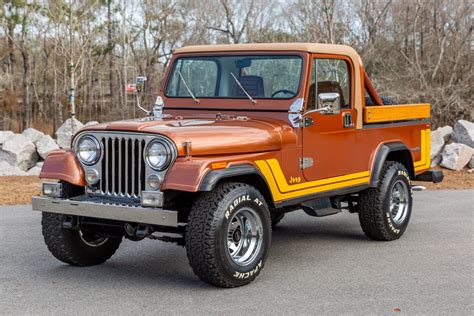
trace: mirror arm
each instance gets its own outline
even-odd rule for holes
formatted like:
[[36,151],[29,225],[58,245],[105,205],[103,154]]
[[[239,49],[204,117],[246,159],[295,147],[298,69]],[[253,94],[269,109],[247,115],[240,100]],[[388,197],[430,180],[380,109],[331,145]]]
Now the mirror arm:
[[137,91],[136,95],[136,99],[138,108],[145,112],[147,115],[151,115],[152,113],[152,112],[147,110],[141,106],[140,101],[140,92]]
[[324,107],[312,110],[309,111],[304,113],[304,116],[313,113],[331,113],[332,111],[332,106],[326,106]]

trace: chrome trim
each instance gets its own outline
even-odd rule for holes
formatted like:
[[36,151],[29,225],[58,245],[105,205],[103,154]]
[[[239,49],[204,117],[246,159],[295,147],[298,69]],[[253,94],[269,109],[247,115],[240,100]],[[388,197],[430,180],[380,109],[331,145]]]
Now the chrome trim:
[[229,255],[234,263],[239,266],[246,266],[253,262],[260,252],[264,240],[263,225],[260,217],[254,209],[247,207],[243,207],[234,214],[227,225],[227,250]]
[[[162,171],[168,168],[173,158],[173,151],[171,143],[172,142],[168,140],[163,138],[164,139],[155,139],[149,142],[145,148],[144,154],[145,160],[149,167],[154,170],[158,171]],[[155,143],[159,143],[164,146],[168,154],[165,162],[163,166],[161,167],[153,167],[149,160],[149,151],[150,147]]]
[[300,167],[302,170],[305,169],[312,167],[314,163],[314,159],[310,157],[303,157],[301,158],[300,159]]
[[52,213],[77,216],[82,216],[95,218],[115,220],[164,226],[178,227],[178,211],[166,210],[159,208],[146,208],[138,206],[131,206],[108,204],[61,199],[42,197],[32,197],[32,207],[34,211],[38,211]]
[[[81,164],[88,166],[92,166],[94,165],[99,161],[103,151],[103,149],[100,142],[99,142],[97,138],[90,134],[81,134],[77,141],[74,142],[74,146],[73,147],[77,157]],[[82,160],[80,156],[80,155],[77,154],[77,147],[81,140],[83,139],[87,139],[87,138],[92,140],[95,144],[98,149],[99,152],[97,157],[94,162],[88,163]]]
[[[160,178],[164,179],[169,167],[173,164],[177,157],[177,149],[175,144],[168,138],[162,135],[139,133],[116,132],[104,131],[86,131],[77,135],[74,139],[73,144],[74,149],[79,139],[86,135],[89,135],[97,139],[101,147],[101,152],[99,160],[93,165],[87,166],[81,162],[83,168],[92,167],[96,168],[99,173],[101,181],[99,189],[95,188],[86,189],[88,193],[100,195],[136,198],[140,197],[141,191],[151,191],[152,189],[147,185],[146,180],[151,174],[157,174]],[[147,146],[153,141],[162,141],[170,151],[170,159],[167,168],[161,171],[153,170],[145,160],[145,153]],[[122,150],[118,150],[118,146],[125,146],[124,143],[131,144],[132,148],[130,150],[138,154],[132,155],[132,159],[128,159],[128,147],[122,155]],[[112,170],[122,170],[124,162],[126,167],[123,174],[113,172]],[[105,152],[109,150],[109,145],[112,153],[118,151],[118,155],[109,155]],[[106,166],[111,166],[111,169],[101,170],[104,162]],[[130,163],[134,166],[138,165],[137,170],[133,167],[129,169]],[[111,176],[106,176],[108,170],[110,170]],[[131,191],[128,183],[131,180]],[[101,182],[105,181],[105,185]],[[142,178],[142,172],[144,173]]]
[[393,221],[398,225],[403,224],[409,212],[410,204],[410,191],[406,183],[400,180],[398,180],[392,185],[389,200],[390,214]]
[[291,104],[288,113],[288,119],[294,128],[302,127],[303,116],[304,100],[303,98],[298,98]]

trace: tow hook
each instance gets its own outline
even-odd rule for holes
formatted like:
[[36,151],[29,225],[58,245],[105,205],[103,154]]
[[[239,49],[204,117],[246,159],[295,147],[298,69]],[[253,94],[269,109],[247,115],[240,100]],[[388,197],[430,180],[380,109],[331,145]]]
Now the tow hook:
[[426,190],[426,187],[418,185],[415,185],[411,187],[413,191],[421,191]]

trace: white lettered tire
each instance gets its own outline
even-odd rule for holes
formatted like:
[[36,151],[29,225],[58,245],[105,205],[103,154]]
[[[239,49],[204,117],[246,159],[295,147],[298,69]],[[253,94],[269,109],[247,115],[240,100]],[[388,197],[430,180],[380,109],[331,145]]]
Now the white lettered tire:
[[250,283],[259,275],[265,263],[271,242],[271,220],[267,205],[263,197],[258,190],[249,185],[240,183],[224,183],[219,185],[211,192],[204,193],[197,199],[192,208],[189,216],[186,232],[186,249],[189,262],[195,274],[206,283],[222,287],[236,287]]
[[359,220],[364,233],[371,239],[382,241],[388,241],[395,240],[401,237],[407,228],[411,216],[412,208],[412,193],[410,179],[407,169],[400,162],[386,161],[382,170],[380,179],[377,187],[368,189],[360,194],[358,205]]

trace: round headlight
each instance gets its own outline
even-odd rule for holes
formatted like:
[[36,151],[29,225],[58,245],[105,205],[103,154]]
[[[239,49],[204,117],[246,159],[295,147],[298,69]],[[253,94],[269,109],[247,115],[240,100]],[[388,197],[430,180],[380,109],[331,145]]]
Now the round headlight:
[[99,143],[95,137],[89,136],[83,136],[77,143],[75,148],[76,154],[82,163],[88,165],[93,165],[99,160],[100,156],[100,147]]
[[151,142],[147,147],[145,155],[148,165],[152,168],[156,170],[162,171],[169,165],[171,158],[171,153],[170,148],[160,141],[156,140]]

